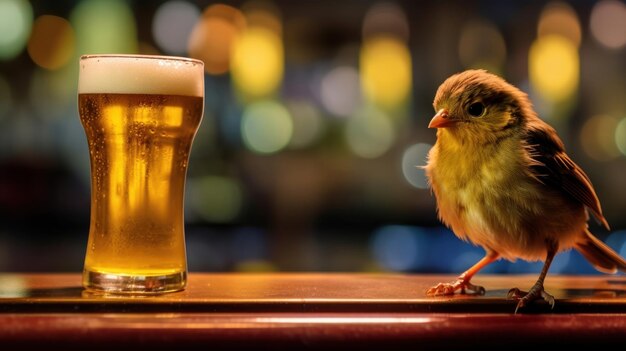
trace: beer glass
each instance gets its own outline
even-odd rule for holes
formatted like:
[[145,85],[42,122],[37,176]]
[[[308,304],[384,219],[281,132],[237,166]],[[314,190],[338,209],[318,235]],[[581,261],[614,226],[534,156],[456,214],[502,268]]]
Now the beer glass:
[[83,285],[89,291],[119,294],[151,294],[182,290],[186,284],[186,260],[183,209],[185,178],[191,145],[202,118],[204,90],[203,63],[194,59],[160,56],[128,55],[90,55],[81,57],[78,88],[79,114],[88,141],[91,169],[91,204],[90,227],[83,274]]

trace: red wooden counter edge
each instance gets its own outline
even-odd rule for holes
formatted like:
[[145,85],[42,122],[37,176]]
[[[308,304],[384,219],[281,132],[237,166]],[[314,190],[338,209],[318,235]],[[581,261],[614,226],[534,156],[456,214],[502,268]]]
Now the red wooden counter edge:
[[431,349],[474,346],[483,348],[561,345],[589,346],[616,345],[626,343],[626,314],[515,315],[495,314],[464,315],[456,314],[332,314],[293,314],[287,313],[223,314],[194,313],[176,314],[74,314],[0,314],[0,344],[6,351],[15,348],[42,348],[86,349],[138,347],[188,349],[195,347],[257,349],[269,348],[276,349],[286,348],[333,349],[352,347],[382,349],[404,347],[418,349],[426,346]]

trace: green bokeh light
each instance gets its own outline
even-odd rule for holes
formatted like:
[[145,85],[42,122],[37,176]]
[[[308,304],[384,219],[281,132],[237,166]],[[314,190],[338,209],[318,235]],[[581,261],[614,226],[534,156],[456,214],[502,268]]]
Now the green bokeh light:
[[24,48],[28,39],[33,21],[33,12],[30,3],[24,0],[0,0],[0,60],[8,60],[13,58],[19,54]]
[[187,196],[189,207],[191,214],[197,216],[206,221],[217,223],[227,223],[232,221],[238,216],[241,211],[243,200],[243,195],[241,187],[237,181],[231,178],[216,176],[206,176],[195,179],[190,179],[187,188]]
[[87,0],[78,4],[70,16],[70,20],[76,31],[77,41],[77,50],[79,55],[88,54],[111,53],[124,53],[129,54],[137,52],[138,46],[136,23],[131,9],[125,1],[117,0]]
[[241,127],[244,141],[247,147],[251,150],[259,153],[266,154],[274,153],[282,149],[287,146],[293,134],[293,123],[292,118],[287,109],[280,103],[273,101],[263,101],[249,105],[244,112]]
[[352,151],[359,156],[365,158],[377,158],[386,152],[392,145],[395,139],[396,135],[394,126],[390,119],[390,117],[378,109],[369,106],[364,108],[355,115],[349,119],[345,130],[347,143]]

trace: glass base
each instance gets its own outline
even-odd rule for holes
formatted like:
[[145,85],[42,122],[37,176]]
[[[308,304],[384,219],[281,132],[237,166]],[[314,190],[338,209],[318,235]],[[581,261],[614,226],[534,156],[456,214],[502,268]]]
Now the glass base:
[[112,294],[139,295],[149,295],[180,291],[184,289],[186,285],[186,271],[163,275],[126,275],[114,273],[107,273],[85,270],[83,273],[83,286],[90,291],[95,293]]

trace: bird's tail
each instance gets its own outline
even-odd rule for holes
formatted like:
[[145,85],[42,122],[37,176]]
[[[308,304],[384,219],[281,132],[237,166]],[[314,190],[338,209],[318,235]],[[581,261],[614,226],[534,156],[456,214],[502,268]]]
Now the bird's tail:
[[608,246],[593,235],[589,230],[585,229],[585,233],[575,245],[575,248],[599,271],[607,273],[615,273],[619,270],[626,273],[626,260]]

